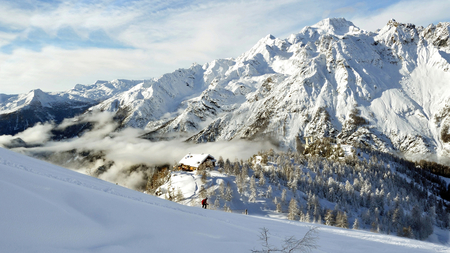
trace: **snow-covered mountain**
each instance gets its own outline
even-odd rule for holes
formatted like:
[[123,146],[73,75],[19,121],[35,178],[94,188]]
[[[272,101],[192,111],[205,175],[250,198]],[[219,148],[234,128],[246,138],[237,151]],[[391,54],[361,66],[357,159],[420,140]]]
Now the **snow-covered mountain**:
[[45,92],[39,89],[33,90],[26,94],[12,95],[0,94],[0,124],[1,134],[13,135],[35,125],[37,123],[42,123],[52,121],[59,124],[63,119],[73,117],[84,112],[89,108],[97,104],[110,97],[129,89],[142,81],[119,80],[109,81],[98,81],[92,85],[86,86],[78,84],[73,89],[63,92],[53,93]]
[[[0,208],[0,222],[2,226],[0,242],[2,252],[180,252],[249,252],[253,249],[258,250],[262,248],[262,243],[258,239],[262,228],[268,229],[270,234],[269,242],[275,247],[279,246],[285,238],[292,236],[298,239],[303,237],[311,225],[297,221],[289,221],[257,216],[249,216],[209,210],[181,205],[87,176],[0,148],[0,177],[2,208]],[[316,245],[319,247],[311,252],[397,252],[449,252],[447,246],[364,231],[344,229],[315,224],[318,229]]]
[[116,113],[121,125],[145,129],[147,133],[145,137],[154,140],[179,136],[194,142],[208,142],[220,140],[269,138],[283,147],[297,148],[306,136],[334,138],[343,143],[367,145],[386,152],[398,151],[410,154],[435,154],[446,157],[450,157],[450,91],[447,87],[450,81],[450,42],[449,37],[450,23],[441,23],[424,28],[391,20],[376,33],[362,30],[343,18],[324,19],[283,40],[269,35],[257,42],[255,46],[237,58],[221,59],[202,65],[194,64],[188,69],[180,69],[156,79],[142,81],[126,87],[109,97],[104,96],[105,100],[91,108]]
[[296,142],[306,136],[333,137],[343,142],[365,144],[384,151],[401,151],[409,153],[449,155],[450,91],[447,87],[450,81],[449,64],[450,58],[449,23],[419,27],[390,20],[385,27],[375,33],[362,30],[346,19],[325,19],[315,25],[308,27],[286,39],[279,39],[269,35],[261,40],[248,51],[237,58],[216,60],[203,66],[195,65],[188,69],[182,69],[136,86],[99,104],[98,108],[115,112],[127,111],[124,125],[148,129],[148,138],[159,138],[163,135],[172,133],[185,134],[191,141],[202,142],[240,138],[252,139],[270,137],[280,142],[282,146],[296,147]]

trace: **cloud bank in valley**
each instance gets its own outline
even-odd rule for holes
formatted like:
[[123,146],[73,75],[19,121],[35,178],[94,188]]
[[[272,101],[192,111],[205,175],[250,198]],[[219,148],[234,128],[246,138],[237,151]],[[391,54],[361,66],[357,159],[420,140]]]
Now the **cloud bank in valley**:
[[[43,158],[57,164],[80,172],[97,176],[102,179],[136,189],[143,184],[148,173],[140,170],[130,171],[130,167],[144,164],[150,167],[159,166],[167,164],[172,165],[177,163],[186,153],[209,153],[217,159],[221,156],[225,159],[241,159],[246,160],[259,151],[276,147],[268,142],[257,142],[242,140],[216,142],[199,144],[191,143],[178,139],[167,141],[152,142],[148,140],[140,138],[146,131],[140,129],[128,128],[117,130],[117,124],[113,119],[113,114],[108,112],[99,112],[88,115],[84,115],[75,119],[67,119],[58,126],[50,124],[39,124],[20,133],[15,136],[0,136],[0,145],[6,146],[19,137],[28,145],[12,149],[36,157]],[[81,136],[61,141],[51,141],[51,129],[63,129],[72,125],[87,122],[93,124],[92,130],[84,132]],[[109,164],[106,172],[98,173],[96,169]]]

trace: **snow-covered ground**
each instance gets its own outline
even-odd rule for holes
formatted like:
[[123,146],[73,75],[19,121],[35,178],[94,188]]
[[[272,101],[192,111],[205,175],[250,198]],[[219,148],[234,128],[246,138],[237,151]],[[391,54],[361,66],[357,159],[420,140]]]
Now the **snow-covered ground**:
[[[267,183],[263,186],[258,186],[255,202],[250,200],[250,189],[244,190],[244,194],[239,194],[235,176],[228,175],[217,170],[211,170],[207,172],[208,176],[202,181],[201,173],[182,171],[172,171],[170,180],[163,185],[159,187],[157,191],[160,198],[165,199],[169,199],[168,192],[170,187],[172,195],[176,195],[179,190],[182,196],[176,201],[181,204],[191,206],[201,206],[201,200],[208,196],[209,209],[225,211],[225,204],[229,212],[241,214],[247,213],[248,215],[275,219],[288,220],[288,207],[290,198],[303,199],[309,198],[306,193],[298,192],[301,195],[296,198],[290,190],[286,192],[285,202],[281,205],[282,213],[276,211],[277,207],[273,201],[273,197],[278,196],[278,202],[282,201],[282,194],[284,187],[278,187]],[[439,244],[450,245],[450,235],[448,230],[444,230],[434,225],[434,232],[425,241]],[[336,204],[324,199],[319,199],[320,206],[332,210],[335,208]],[[229,201],[224,200],[225,193],[221,193],[221,184],[223,184],[223,191],[226,192],[225,188],[229,187],[231,192]],[[357,150],[361,159],[370,160],[368,154]],[[269,184],[272,188],[271,198],[266,196]],[[398,173],[403,177],[410,182],[410,179],[405,175]],[[354,220],[352,218],[349,223],[351,229]],[[267,168],[272,165],[262,165]],[[306,203],[297,203],[300,205],[306,205]],[[205,190],[203,197],[201,190]]]
[[[201,209],[199,206],[185,206],[125,188],[37,160],[0,148],[0,225],[0,252],[183,252],[249,252],[253,249],[262,249],[258,237],[261,228],[266,227],[271,234],[270,241],[273,245],[279,245],[284,238],[290,236],[302,237],[308,230],[311,225],[305,223]],[[317,247],[313,252],[437,252],[450,252],[450,247],[431,243],[362,231],[358,231],[318,225],[319,229]],[[195,183],[189,187],[196,187]]]

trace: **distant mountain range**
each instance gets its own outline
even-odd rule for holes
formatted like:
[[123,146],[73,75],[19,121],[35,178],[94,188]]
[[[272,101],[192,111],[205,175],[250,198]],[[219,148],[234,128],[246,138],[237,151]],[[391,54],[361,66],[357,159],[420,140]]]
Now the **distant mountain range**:
[[255,46],[237,58],[221,59],[202,65],[194,64],[188,69],[181,69],[151,80],[131,81],[127,80],[99,81],[90,86],[77,85],[69,91],[49,94],[38,89],[23,95],[0,95],[0,134],[13,135],[39,122],[52,121],[57,123],[86,111],[100,110],[114,112],[121,127],[132,127],[144,129],[147,133],[142,137],[154,140],[180,137],[193,142],[209,142],[244,138],[252,140],[269,138],[284,148],[297,148],[308,135],[314,138],[330,137],[339,142],[355,145],[366,145],[382,151],[450,157],[450,22],[420,27],[391,20],[380,30],[371,33],[358,28],[353,23],[342,18],[324,19],[283,40],[269,35],[257,42]]

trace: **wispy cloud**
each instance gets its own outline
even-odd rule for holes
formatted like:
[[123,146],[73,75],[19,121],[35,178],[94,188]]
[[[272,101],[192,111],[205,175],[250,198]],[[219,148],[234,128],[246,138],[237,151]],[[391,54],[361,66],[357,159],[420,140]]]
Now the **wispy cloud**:
[[412,1],[399,1],[383,8],[372,10],[368,10],[364,13],[355,13],[351,20],[356,24],[362,28],[371,31],[382,28],[391,18],[403,23],[412,23],[416,25],[425,27],[432,23],[436,24],[439,22],[450,22],[450,15],[448,11],[450,8],[450,1],[433,0],[427,1],[414,0]]
[[2,79],[0,86],[0,93],[11,93],[26,92],[37,87],[47,91],[59,91],[71,88],[78,83],[92,83],[99,79],[111,80],[116,78],[137,79],[156,77],[179,68],[189,67],[193,62],[202,64],[218,58],[237,57],[251,47],[261,38],[270,33],[282,38],[299,31],[306,25],[311,25],[327,17],[345,17],[364,29],[373,30],[380,28],[392,17],[404,22],[417,22],[422,23],[428,20],[448,20],[449,14],[445,13],[448,3],[443,3],[439,9],[439,1],[434,1],[419,15],[409,15],[422,5],[420,1],[390,2],[392,1],[360,2],[347,0],[339,1],[258,0],[242,1],[181,0],[155,1],[136,0],[132,1],[115,1],[107,0],[85,1],[66,0],[58,1],[40,1],[34,0],[0,1],[0,75]]

